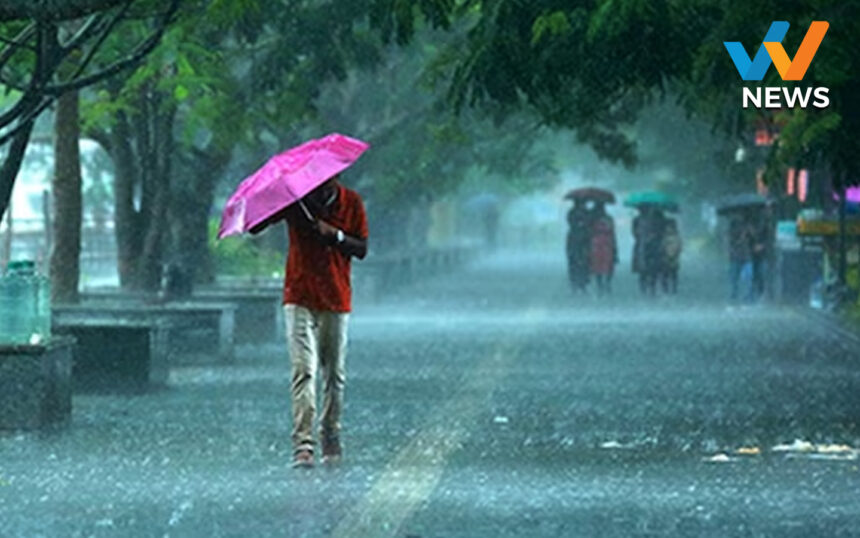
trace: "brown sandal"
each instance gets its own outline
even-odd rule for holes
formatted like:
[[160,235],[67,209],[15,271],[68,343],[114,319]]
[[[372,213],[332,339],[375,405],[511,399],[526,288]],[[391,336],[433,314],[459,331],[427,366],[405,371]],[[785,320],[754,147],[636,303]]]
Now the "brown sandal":
[[292,465],[293,468],[310,468],[314,466],[314,456],[312,450],[302,449],[298,450],[294,453]]

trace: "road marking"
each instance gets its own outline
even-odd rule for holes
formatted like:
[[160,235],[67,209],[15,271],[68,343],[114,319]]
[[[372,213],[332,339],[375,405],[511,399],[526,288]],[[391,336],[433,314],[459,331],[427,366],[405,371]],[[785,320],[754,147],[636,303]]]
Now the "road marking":
[[[494,352],[477,363],[456,392],[433,412],[420,432],[400,450],[364,497],[344,517],[330,535],[336,538],[395,536],[403,524],[430,496],[440,481],[450,455],[459,449],[463,440],[467,437],[479,415],[487,410],[486,402],[497,383],[520,353],[521,347],[513,342],[500,342]],[[522,316],[522,328],[533,327],[547,316],[545,310],[529,309]]]

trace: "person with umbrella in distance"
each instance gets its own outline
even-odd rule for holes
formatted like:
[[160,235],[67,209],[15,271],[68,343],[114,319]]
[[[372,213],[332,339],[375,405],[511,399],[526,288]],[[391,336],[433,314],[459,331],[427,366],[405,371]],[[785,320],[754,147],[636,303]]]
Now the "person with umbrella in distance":
[[601,199],[595,199],[590,218],[591,223],[590,254],[590,270],[596,281],[598,295],[605,295],[611,293],[611,283],[615,265],[618,260],[616,237],[613,218],[606,212],[605,201]]
[[568,231],[566,239],[566,255],[568,266],[568,278],[575,292],[584,292],[589,282],[590,229],[591,225],[589,212],[586,206],[586,199],[582,197],[573,197],[568,194],[567,198],[573,200],[573,207],[567,212]]
[[641,191],[629,195],[625,201],[625,205],[636,208],[640,213],[632,221],[632,232],[634,239],[634,246],[632,264],[632,271],[638,274],[640,291],[647,295],[655,295],[657,290],[657,284],[663,264],[663,242],[667,219],[664,212],[669,211],[674,212],[678,211],[678,205],[674,197],[659,191]]
[[[717,213],[729,219],[727,232],[729,263],[730,300],[734,302],[753,303],[757,297],[757,291],[764,288],[763,275],[765,269],[761,266],[769,246],[764,243],[769,240],[770,232],[759,224],[765,208],[769,203],[768,199],[755,193],[743,193],[725,196],[717,202]],[[761,287],[757,286],[756,271],[762,279]]]
[[662,211],[658,206],[647,204],[639,205],[640,214],[633,219],[632,230],[634,239],[633,272],[638,273],[640,291],[647,295],[655,295],[661,266],[663,250],[662,245],[665,217]]
[[283,297],[291,371],[293,467],[312,467],[316,461],[313,427],[317,406],[317,379],[321,373],[323,389],[322,413],[318,424],[323,463],[335,463],[342,457],[340,416],[343,405],[348,316],[351,309],[351,258],[365,258],[368,246],[368,225],[361,195],[339,183],[339,174],[360,156],[368,145],[360,141],[335,134],[300,146],[275,157],[253,176],[245,180],[228,202],[222,221],[219,238],[238,230],[258,234],[275,222],[286,221],[289,235],[289,248]]
[[728,232],[730,297],[732,301],[742,301],[746,303],[752,303],[754,294],[753,285],[753,270],[754,228],[748,218],[741,214],[733,214],[730,218]]

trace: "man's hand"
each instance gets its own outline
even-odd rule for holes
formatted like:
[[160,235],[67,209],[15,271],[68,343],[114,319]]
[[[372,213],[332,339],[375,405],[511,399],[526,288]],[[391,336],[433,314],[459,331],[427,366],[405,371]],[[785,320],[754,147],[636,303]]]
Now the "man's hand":
[[314,223],[314,228],[317,232],[321,241],[327,245],[333,246],[347,256],[353,256],[363,260],[367,253],[367,239],[360,239],[344,234],[342,242],[337,240],[338,232],[343,232],[325,221],[318,219]]
[[336,242],[336,237],[338,229],[330,224],[322,220],[317,219],[315,223],[315,227],[317,232],[326,244],[332,244]]

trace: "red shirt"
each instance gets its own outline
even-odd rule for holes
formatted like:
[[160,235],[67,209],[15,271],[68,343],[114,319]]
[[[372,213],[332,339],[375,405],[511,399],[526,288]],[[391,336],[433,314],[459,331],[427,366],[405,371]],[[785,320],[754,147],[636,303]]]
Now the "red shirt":
[[[314,310],[338,312],[351,312],[351,259],[335,246],[322,244],[314,231],[302,226],[293,225],[288,227],[289,245],[283,300],[285,304],[295,304]],[[364,240],[368,238],[368,227],[366,215],[361,198],[356,192],[339,185],[338,196],[330,213],[323,220],[340,229],[347,235]]]

